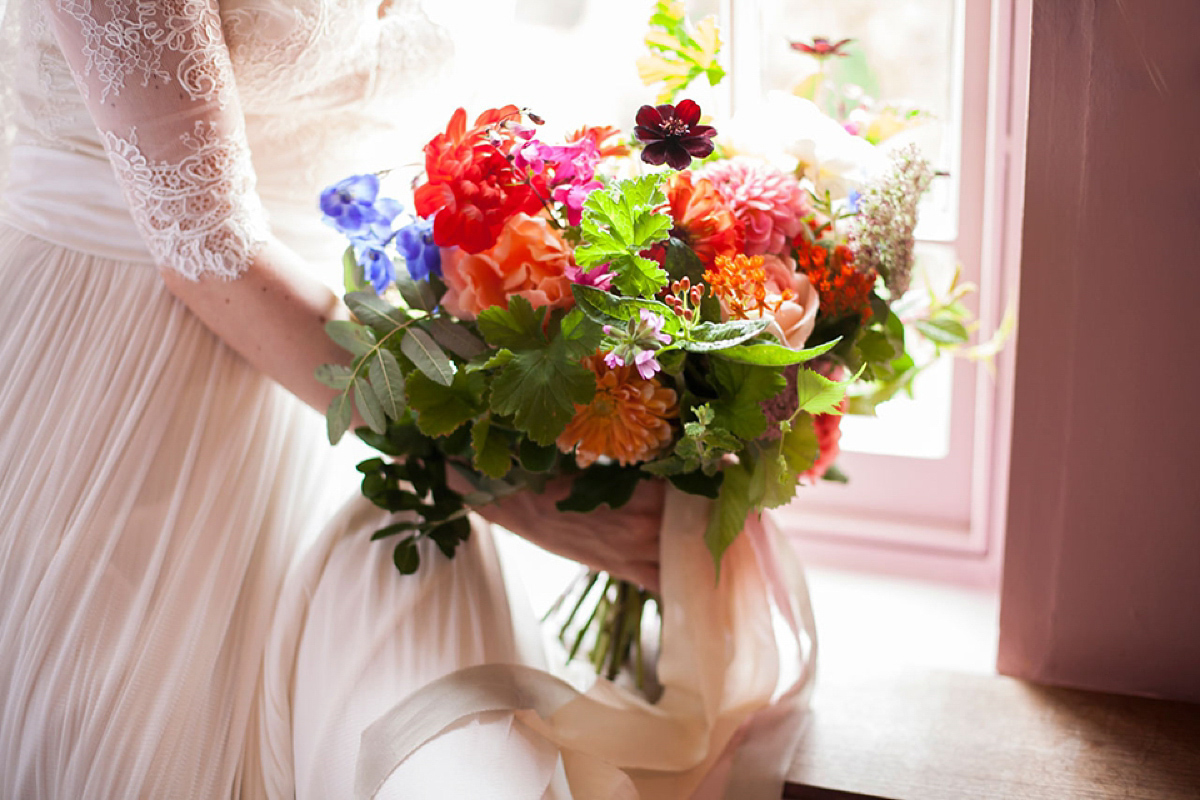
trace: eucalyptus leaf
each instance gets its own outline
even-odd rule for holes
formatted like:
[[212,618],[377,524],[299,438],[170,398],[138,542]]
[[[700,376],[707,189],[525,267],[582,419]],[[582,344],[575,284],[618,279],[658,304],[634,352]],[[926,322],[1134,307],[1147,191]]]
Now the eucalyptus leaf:
[[346,295],[345,301],[350,310],[360,322],[368,326],[378,334],[385,335],[397,329],[409,321],[408,315],[401,309],[392,306],[373,292],[352,292]]
[[325,364],[316,368],[313,375],[319,382],[328,387],[336,390],[343,391],[351,385],[355,371],[348,366],[337,364]]
[[432,336],[441,346],[462,358],[469,360],[485,352],[487,347],[479,338],[462,326],[440,316],[429,323],[429,331]]
[[403,374],[396,356],[385,348],[378,348],[369,360],[368,371],[370,383],[386,415],[392,419],[399,419],[405,409],[405,401],[404,397],[405,385]]
[[363,420],[373,432],[383,435],[386,431],[386,418],[381,404],[375,392],[367,380],[360,375],[355,378],[354,385],[354,392],[355,404]]
[[401,350],[413,363],[420,372],[435,382],[449,387],[453,382],[456,370],[454,365],[441,348],[429,335],[419,328],[410,328],[405,334],[401,343]]
[[353,413],[349,389],[338,394],[331,402],[326,413],[327,431],[328,438],[331,444],[337,444],[348,429],[352,421]]
[[369,329],[358,323],[347,320],[331,320],[325,324],[325,329],[330,338],[341,347],[357,356],[361,356],[371,351],[376,343],[375,336]]

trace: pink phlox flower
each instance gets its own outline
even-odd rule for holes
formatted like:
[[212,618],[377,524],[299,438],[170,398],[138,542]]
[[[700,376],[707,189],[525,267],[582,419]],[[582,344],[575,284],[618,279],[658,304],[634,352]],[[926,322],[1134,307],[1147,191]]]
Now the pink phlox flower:
[[575,265],[570,265],[565,268],[564,273],[571,282],[599,289],[603,291],[609,291],[615,276],[610,269],[610,265],[606,263],[589,272]]
[[654,351],[648,350],[641,350],[635,358],[635,365],[640,376],[645,380],[651,379],[661,368],[655,357]]
[[671,344],[671,336],[662,332],[662,328],[665,323],[665,319],[662,315],[656,314],[642,307],[639,311],[640,318],[643,324],[642,331],[642,336],[655,339],[664,344]]
[[604,357],[604,362],[611,370],[625,365],[624,359],[614,351],[609,351]]

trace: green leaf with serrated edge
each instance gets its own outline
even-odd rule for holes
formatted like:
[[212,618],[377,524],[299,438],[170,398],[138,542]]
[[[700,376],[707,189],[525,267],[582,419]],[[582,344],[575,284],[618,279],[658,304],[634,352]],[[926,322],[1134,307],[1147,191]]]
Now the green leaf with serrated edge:
[[542,328],[546,313],[546,308],[534,309],[526,298],[518,296],[509,297],[509,307],[506,309],[496,306],[481,311],[477,319],[477,325],[481,334],[491,346],[514,350],[539,348],[547,342]]
[[820,451],[812,416],[802,412],[794,418],[789,428],[785,430],[779,440],[769,446],[760,463],[760,471],[763,481],[763,506],[770,508],[776,508],[790,502],[795,495],[798,480],[800,475],[811,467],[819,455]]
[[467,422],[486,411],[482,398],[486,382],[480,373],[459,372],[449,388],[431,380],[422,373],[414,371],[406,378],[406,394],[409,406],[417,414],[417,426],[424,435],[435,437],[448,435]]
[[760,403],[775,396],[786,387],[787,383],[780,371],[774,368],[748,365],[726,360],[714,359],[711,363],[711,377],[715,381],[719,397],[710,403],[714,416],[713,426],[728,431],[743,440],[752,440],[762,435],[767,427],[767,421]]
[[378,348],[371,357],[368,364],[368,374],[371,385],[386,415],[392,419],[399,419],[405,410],[404,389],[404,380],[400,365],[394,354],[384,348]]
[[594,353],[601,343],[603,335],[602,328],[577,309],[572,309],[559,320],[555,337],[551,344],[551,348],[560,349],[565,357],[574,360],[579,360]]
[[386,432],[386,418],[381,404],[376,394],[367,380],[360,375],[354,380],[354,390],[355,404],[364,422],[376,433],[382,434]]
[[429,335],[419,328],[411,328],[406,331],[401,343],[401,350],[413,363],[418,370],[432,380],[444,386],[450,386],[454,379],[456,368],[441,348]]
[[884,332],[873,329],[869,329],[862,332],[855,344],[866,361],[874,365],[888,365],[898,355],[896,345]]
[[330,388],[341,391],[347,389],[351,384],[354,374],[354,370],[347,366],[338,364],[324,364],[316,368],[313,376],[321,383]]
[[651,297],[666,283],[667,273],[655,262],[638,255],[653,243],[666,238],[673,224],[669,215],[657,208],[665,199],[659,187],[665,177],[662,173],[653,173],[641,177],[613,182],[608,187],[591,192],[584,204],[581,232],[583,243],[575,252],[576,262],[585,269],[608,262],[614,274],[614,285],[623,295]]
[[929,320],[916,320],[915,325],[916,329],[929,340],[940,345],[958,345],[967,342],[969,338],[969,334],[962,322],[952,319],[933,319]]
[[393,552],[393,561],[398,571],[403,575],[413,575],[420,567],[420,556],[417,546],[416,537],[408,537],[397,544]]
[[376,541],[399,533],[416,530],[420,524],[415,521],[407,520],[388,525],[375,531],[370,538],[371,541]]
[[711,509],[705,534],[705,543],[713,558],[718,577],[720,573],[721,560],[724,553],[742,531],[745,525],[746,519],[752,508],[750,474],[743,463],[727,467],[724,471],[724,477],[718,496]]
[[470,521],[465,517],[458,517],[432,529],[428,535],[437,545],[446,558],[453,558],[459,544],[468,540],[471,532]]
[[701,471],[693,471],[685,473],[667,476],[675,487],[683,492],[715,499],[719,496],[719,491],[724,479],[724,472],[719,472],[710,476]]
[[353,416],[352,401],[349,390],[346,390],[337,395],[331,402],[326,413],[327,434],[330,444],[337,444],[351,424]]
[[833,381],[812,370],[801,368],[797,375],[797,387],[799,399],[799,410],[814,414],[841,414],[839,406],[850,383],[857,379],[862,371],[862,367],[853,377],[841,382]]
[[574,405],[590,403],[595,390],[594,374],[567,355],[565,347],[552,345],[545,349],[515,353],[512,359],[494,378],[492,384],[491,407],[496,414],[513,418],[515,426],[539,444],[549,445],[559,436],[574,415]]
[[669,334],[673,334],[679,330],[680,324],[677,316],[667,304],[652,300],[617,296],[597,288],[579,284],[572,284],[572,291],[576,300],[576,307],[591,320],[600,325],[610,325],[619,326],[639,314],[639,309],[645,309],[663,317],[664,322],[663,330]]
[[509,447],[503,436],[493,430],[489,418],[483,417],[475,422],[471,430],[472,446],[474,451],[473,464],[480,472],[494,479],[502,479],[508,472],[512,464]]
[[762,343],[746,345],[738,345],[717,351],[713,355],[744,363],[765,366],[784,366],[806,362],[823,354],[834,348],[840,340],[836,339],[818,346],[801,350],[795,350],[775,343]]
[[366,325],[378,334],[384,335],[391,332],[405,324],[409,319],[408,315],[401,309],[392,306],[373,292],[364,291],[348,293],[345,297],[345,301],[349,309],[361,323]]
[[513,352],[507,349],[500,349],[489,357],[484,359],[477,358],[467,365],[466,371],[473,372],[495,369],[504,366],[510,362],[514,356]]
[[591,513],[601,505],[607,505],[613,509],[619,508],[627,503],[632,496],[638,482],[645,477],[638,468],[621,466],[617,464],[600,465],[596,464],[585,469],[575,477],[568,497],[557,503],[555,508],[564,512]]
[[448,319],[440,317],[429,322],[429,331],[433,338],[444,348],[464,359],[472,359],[486,351],[486,345],[477,337],[463,326],[459,325]]
[[363,270],[357,261],[353,246],[348,246],[343,254],[343,283],[345,294],[366,289],[369,285],[365,279]]
[[325,324],[326,333],[339,346],[357,356],[365,355],[373,348],[376,342],[374,334],[363,325],[347,320],[331,320]]
[[721,323],[701,323],[691,328],[686,337],[681,337],[677,343],[680,348],[692,352],[709,352],[723,350],[749,340],[763,332],[770,323],[771,319],[755,319],[751,320],[733,320]]
[[518,455],[522,468],[532,473],[546,472],[553,468],[557,460],[558,449],[554,446],[542,446],[526,438],[521,438],[518,448]]

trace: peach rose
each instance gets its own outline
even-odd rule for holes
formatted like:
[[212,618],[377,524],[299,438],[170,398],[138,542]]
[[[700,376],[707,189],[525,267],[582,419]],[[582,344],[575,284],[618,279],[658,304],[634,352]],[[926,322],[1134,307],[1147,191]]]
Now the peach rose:
[[[796,350],[803,349],[804,345],[814,328],[820,301],[819,295],[805,274],[796,271],[794,261],[788,256],[763,255],[763,267],[766,274],[767,306],[774,308],[778,303],[778,308],[774,313],[768,312],[775,322],[766,329],[776,336],[783,345]],[[782,300],[784,290],[791,290],[791,299]],[[759,316],[756,311],[752,316]]]
[[509,220],[493,247],[477,254],[469,254],[456,247],[442,250],[442,270],[448,290],[442,301],[449,312],[462,319],[473,319],[481,310],[497,305],[507,308],[509,296],[523,296],[535,307],[563,308],[574,304],[566,269],[573,264],[571,249],[545,218],[518,213]]

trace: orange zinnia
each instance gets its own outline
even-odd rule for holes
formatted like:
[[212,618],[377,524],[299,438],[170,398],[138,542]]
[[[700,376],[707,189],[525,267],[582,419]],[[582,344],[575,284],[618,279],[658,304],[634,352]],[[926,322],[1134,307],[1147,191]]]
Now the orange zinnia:
[[675,224],[672,233],[690,246],[705,265],[711,265],[718,255],[733,256],[742,250],[744,237],[742,229],[730,207],[710,181],[696,177],[688,170],[672,175],[667,184],[667,195],[670,214]]
[[583,364],[595,373],[597,384],[596,392],[589,405],[575,405],[575,415],[556,442],[560,450],[567,453],[574,451],[577,464],[585,468],[601,457],[613,459],[623,466],[648,460],[658,454],[671,441],[672,433],[669,420],[678,415],[677,397],[674,391],[661,385],[656,379],[643,380],[634,368],[628,366],[608,368],[600,354],[584,359]]

